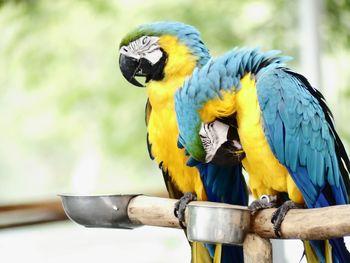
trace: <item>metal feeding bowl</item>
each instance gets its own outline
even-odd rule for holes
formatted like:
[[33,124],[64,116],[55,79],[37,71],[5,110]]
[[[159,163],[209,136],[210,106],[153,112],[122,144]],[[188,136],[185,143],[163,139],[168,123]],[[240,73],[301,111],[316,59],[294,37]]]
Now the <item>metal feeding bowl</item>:
[[128,217],[127,212],[127,208],[130,200],[137,195],[108,195],[88,196],[66,195],[60,195],[65,212],[71,220],[79,224],[89,227],[116,228],[131,229],[140,226],[131,222]]
[[187,225],[187,236],[190,241],[196,241],[208,243],[213,243],[230,244],[241,245],[243,242],[245,237],[249,230],[250,222],[250,211],[245,207],[233,205],[208,202],[192,202],[188,204]]

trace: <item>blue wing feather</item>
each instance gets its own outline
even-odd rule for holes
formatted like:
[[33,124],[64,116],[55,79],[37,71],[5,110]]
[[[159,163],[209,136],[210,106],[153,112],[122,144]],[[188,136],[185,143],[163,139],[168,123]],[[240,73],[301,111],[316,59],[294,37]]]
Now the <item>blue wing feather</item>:
[[[307,206],[311,208],[349,203],[348,196],[349,192],[348,183],[348,165],[344,166],[342,159],[346,163],[348,159],[339,138],[336,133],[331,118],[331,114],[322,97],[317,91],[313,89],[303,77],[284,68],[276,68],[267,70],[258,77],[257,86],[258,99],[261,106],[265,134],[272,150],[279,161],[286,166],[290,174],[303,196]],[[350,262],[350,255],[345,246],[342,238],[329,240],[333,250],[332,255],[334,262]],[[310,241],[320,260],[324,260],[323,241]],[[276,96],[276,91],[279,91],[279,96]],[[270,116],[276,116],[275,120]],[[342,173],[339,165],[342,165]]]
[[[268,131],[266,135],[272,149],[279,161],[287,167],[294,173],[300,168],[306,168],[302,175],[295,174],[295,176],[305,176],[309,178],[311,184],[302,193],[304,196],[310,187],[316,190],[307,202],[308,207],[313,207],[317,202],[318,194],[321,190],[324,184],[328,184],[337,186],[344,196],[348,196],[347,192],[343,192],[340,186],[341,176],[339,172],[338,163],[334,146],[334,138],[331,136],[326,136],[326,131],[329,127],[325,127],[326,121],[322,108],[309,92],[302,82],[282,68],[274,68],[266,71],[258,77],[257,88],[259,103],[267,106],[261,107],[265,129]],[[271,117],[275,111],[276,117],[274,121]],[[276,90],[279,90],[279,96],[276,96]],[[329,173],[325,174],[327,166]],[[296,182],[298,187],[303,187]]]

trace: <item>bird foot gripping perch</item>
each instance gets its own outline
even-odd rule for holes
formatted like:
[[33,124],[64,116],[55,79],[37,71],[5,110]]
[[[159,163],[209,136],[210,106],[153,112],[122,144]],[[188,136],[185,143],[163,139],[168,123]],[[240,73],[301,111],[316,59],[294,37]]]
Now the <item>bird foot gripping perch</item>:
[[286,215],[290,209],[297,209],[304,208],[304,206],[300,204],[298,204],[290,200],[289,200],[285,202],[279,207],[277,209],[272,215],[271,220],[272,225],[273,223],[273,228],[276,235],[276,236],[280,238],[281,236],[281,226],[284,219]]
[[262,195],[259,200],[254,200],[248,207],[251,212],[253,215],[257,213],[259,211],[263,209],[272,208],[277,207],[277,196],[267,195]]
[[174,210],[174,215],[179,219],[179,223],[182,228],[184,229],[186,228],[185,223],[185,211],[187,206],[191,201],[195,201],[197,200],[197,196],[193,193],[189,192],[187,192],[178,200],[180,201],[176,202]]
[[280,238],[281,236],[281,226],[284,219],[286,215],[290,209],[297,209],[304,208],[304,206],[300,204],[298,204],[290,200],[287,201],[283,203],[279,207],[278,204],[279,204],[277,196],[267,195],[262,195],[259,199],[252,202],[248,207],[253,215],[257,213],[259,211],[263,209],[278,207],[276,211],[272,214],[271,221],[273,225],[274,232],[277,237]]

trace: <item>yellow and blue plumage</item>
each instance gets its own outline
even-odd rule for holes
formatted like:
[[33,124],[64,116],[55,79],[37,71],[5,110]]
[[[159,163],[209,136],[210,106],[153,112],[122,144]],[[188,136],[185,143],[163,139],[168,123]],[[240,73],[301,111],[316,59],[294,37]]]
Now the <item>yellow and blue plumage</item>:
[[[135,76],[146,76],[146,87],[148,98],[146,107],[147,139],[150,155],[161,168],[170,197],[179,198],[186,192],[196,193],[198,200],[206,200],[224,202],[243,205],[247,205],[247,191],[242,172],[241,165],[229,165],[222,167],[211,164],[191,163],[187,152],[178,141],[179,132],[176,119],[174,97],[176,92],[183,84],[186,77],[190,76],[195,68],[200,68],[206,64],[210,58],[208,50],[203,43],[197,30],[190,26],[175,22],[160,22],[140,26],[125,37],[120,44],[120,67],[125,78],[134,85],[142,86],[135,78]],[[227,246],[192,243],[192,262],[243,262],[243,256],[242,247],[236,246]]]
[[[276,195],[285,200],[290,200],[298,204],[304,204],[310,208],[349,203],[349,175],[350,163],[343,145],[334,128],[331,114],[321,94],[311,86],[304,77],[284,67],[283,62],[289,58],[277,56],[278,52],[273,51],[264,53],[254,49],[235,49],[220,57],[209,62],[204,67],[195,70],[191,77],[177,93],[175,101],[181,143],[196,161],[208,163],[208,137],[214,142],[217,137],[209,124],[231,116],[235,116],[240,143],[245,153],[245,157],[242,162],[249,175],[249,187],[256,198],[262,195]],[[350,262],[350,255],[342,238],[325,241],[305,241],[306,256],[309,262]],[[202,126],[206,127],[203,134]]]

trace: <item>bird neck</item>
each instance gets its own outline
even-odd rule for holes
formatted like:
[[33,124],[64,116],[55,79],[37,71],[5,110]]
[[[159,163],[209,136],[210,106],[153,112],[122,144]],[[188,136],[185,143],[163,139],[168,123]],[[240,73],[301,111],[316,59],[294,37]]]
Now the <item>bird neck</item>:
[[148,96],[153,110],[159,108],[169,108],[174,109],[174,97],[175,93],[183,84],[185,79],[192,74],[193,70],[198,66],[200,67],[203,62],[209,60],[209,53],[203,51],[203,54],[195,56],[192,49],[186,45],[175,36],[169,35],[164,35],[159,38],[159,45],[167,53],[167,60],[164,69],[164,79],[157,81],[150,81],[147,86]]
[[166,81],[154,81],[150,82],[147,86],[147,92],[149,100],[152,106],[152,111],[162,110],[163,109],[167,109],[174,110],[174,96],[177,89],[181,87],[183,83],[185,78],[184,77],[182,78],[170,79]]

